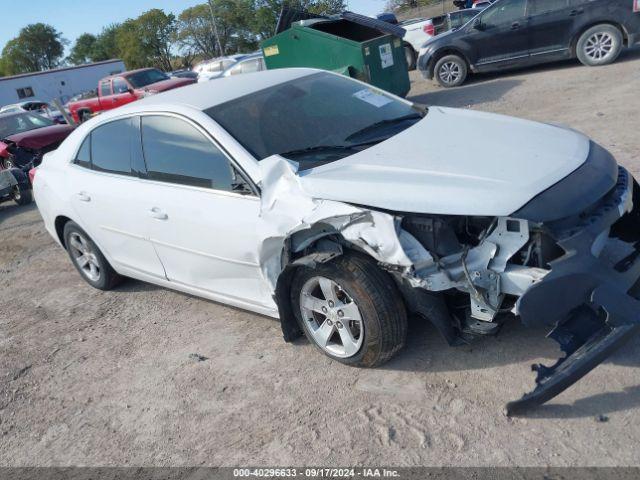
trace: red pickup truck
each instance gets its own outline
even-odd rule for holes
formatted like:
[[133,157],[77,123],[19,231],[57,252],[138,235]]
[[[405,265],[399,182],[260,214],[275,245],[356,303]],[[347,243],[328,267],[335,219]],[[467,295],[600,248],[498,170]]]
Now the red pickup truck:
[[81,123],[96,113],[112,109],[134,101],[149,95],[196,83],[196,79],[186,78],[171,78],[159,69],[148,68],[125,72],[120,74],[110,76],[100,80],[97,91],[97,96],[68,103],[67,107],[76,122]]

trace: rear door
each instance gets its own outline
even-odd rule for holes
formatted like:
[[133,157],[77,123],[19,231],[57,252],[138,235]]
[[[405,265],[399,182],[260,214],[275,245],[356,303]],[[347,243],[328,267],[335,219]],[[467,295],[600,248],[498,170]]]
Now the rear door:
[[468,43],[476,48],[477,58],[476,66],[480,69],[499,68],[506,67],[526,62],[529,56],[529,50],[527,29],[528,23],[526,12],[526,0],[502,0],[479,15],[477,27],[471,30]]
[[584,13],[584,9],[572,6],[570,0],[530,0],[528,4],[530,53],[533,58],[539,57],[543,59],[548,56],[556,56],[569,55],[570,44],[574,30],[573,25],[577,18]]
[[152,192],[146,191],[137,175],[142,156],[139,133],[139,117],[132,117],[110,122],[95,128],[85,140],[78,152],[72,169],[76,190],[71,193],[72,203],[80,219],[80,224],[103,251],[119,266],[162,279],[164,271],[157,255],[148,239]]

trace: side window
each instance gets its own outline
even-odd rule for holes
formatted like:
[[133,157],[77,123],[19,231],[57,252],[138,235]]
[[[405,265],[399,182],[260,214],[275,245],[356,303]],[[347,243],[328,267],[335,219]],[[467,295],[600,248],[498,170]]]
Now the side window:
[[128,93],[129,89],[129,87],[125,80],[119,77],[118,77],[113,80],[113,88],[114,94],[117,94]]
[[111,82],[112,81],[108,80],[100,83],[100,96],[106,96],[111,95]]
[[569,0],[536,0],[529,2],[529,15],[534,15],[552,12],[563,9],[568,7]]
[[235,66],[229,71],[229,75],[237,75],[243,73],[243,64],[239,64]]
[[526,0],[501,0],[498,4],[491,8],[481,17],[483,27],[487,29],[489,28],[506,26],[525,17],[525,12]]
[[254,59],[256,60],[251,60],[247,61],[242,64],[242,73],[250,73],[257,72],[261,70],[261,59]]
[[142,116],[142,140],[148,179],[227,191],[232,191],[235,174],[227,158],[212,142],[193,126],[182,120],[173,117],[161,116]]
[[98,127],[91,132],[91,159],[93,169],[99,171],[131,175],[131,139],[135,133],[135,129],[132,125],[132,119],[129,118],[121,120],[117,120]]
[[91,146],[91,135],[87,135],[80,148],[73,163],[86,168],[91,168],[91,154],[90,150]]

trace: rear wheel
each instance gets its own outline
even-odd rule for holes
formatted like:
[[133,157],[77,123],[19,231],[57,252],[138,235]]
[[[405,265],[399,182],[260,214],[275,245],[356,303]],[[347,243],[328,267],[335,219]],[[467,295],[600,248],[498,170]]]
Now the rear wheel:
[[110,290],[122,282],[123,278],[115,272],[102,253],[86,233],[74,222],[70,221],[65,224],[63,235],[66,248],[72,262],[85,281],[95,288],[102,290]]
[[453,54],[445,56],[438,60],[434,68],[434,75],[438,83],[445,88],[449,88],[459,86],[466,80],[468,72],[466,61],[458,55]]
[[581,63],[588,66],[600,66],[609,64],[615,61],[620,54],[623,46],[623,39],[621,31],[614,26],[607,24],[601,24],[593,27],[584,32],[580,37],[576,46],[576,54]]
[[12,158],[11,157],[9,158],[5,158],[3,161],[4,168],[8,170],[9,169],[16,168],[16,166]]
[[367,257],[359,254],[347,254],[329,263],[319,264],[314,268],[299,269],[292,282],[291,299],[294,311],[307,338],[326,355],[342,363],[362,367],[374,367],[386,362],[403,347],[406,338],[407,320],[405,308],[395,284],[388,274],[380,270],[376,263]]
[[91,118],[91,112],[88,110],[79,110],[78,113],[79,122],[82,123],[83,123]]

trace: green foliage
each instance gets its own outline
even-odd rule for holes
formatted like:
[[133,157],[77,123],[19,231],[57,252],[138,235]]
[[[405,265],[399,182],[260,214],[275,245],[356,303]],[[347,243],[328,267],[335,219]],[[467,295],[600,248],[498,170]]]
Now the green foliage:
[[[336,13],[346,9],[346,0],[207,0],[203,3],[186,9],[177,17],[160,9],[152,9],[133,19],[129,19],[120,24],[107,25],[98,36],[87,32],[79,36],[65,61],[75,65],[112,59],[121,58],[130,69],[153,66],[166,70],[187,66],[196,58],[208,58],[256,50],[260,41],[273,35],[279,14],[284,4],[320,14]],[[24,27],[18,36],[5,44],[0,61],[0,75],[7,75],[44,70],[59,67],[66,42],[53,27],[40,23]]]
[[56,67],[60,64],[64,51],[64,46],[67,42],[62,38],[62,34],[53,27],[43,23],[29,24],[22,29],[17,37],[9,41],[2,50],[2,67],[3,73],[10,75],[27,72],[35,72]]
[[95,35],[86,32],[78,37],[67,59],[68,62],[74,65],[80,65],[92,61],[97,39]]

